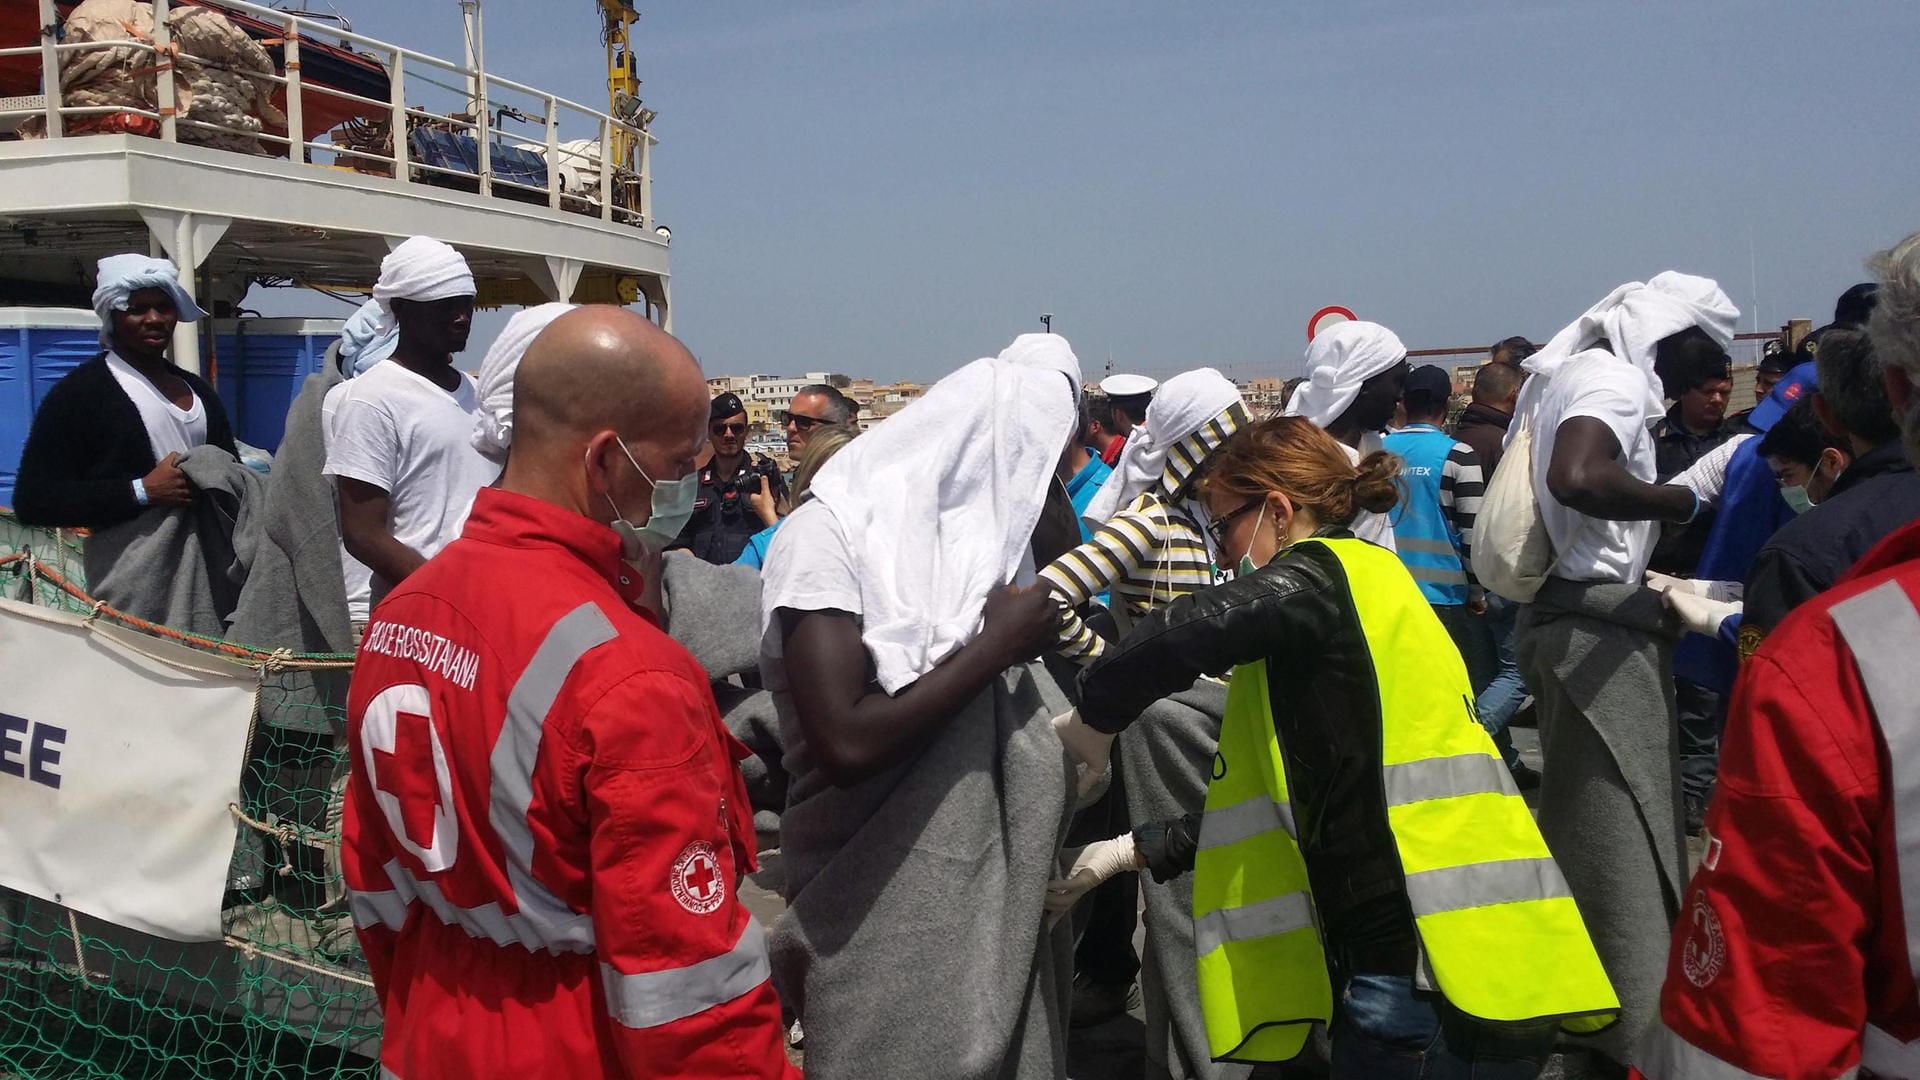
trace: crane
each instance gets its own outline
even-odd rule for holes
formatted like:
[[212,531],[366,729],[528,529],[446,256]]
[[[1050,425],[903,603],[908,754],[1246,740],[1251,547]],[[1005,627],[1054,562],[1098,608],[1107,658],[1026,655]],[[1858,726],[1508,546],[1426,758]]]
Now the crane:
[[[630,29],[640,16],[630,0],[596,0],[602,16],[602,33],[606,54],[609,113],[626,123],[645,128],[653,117],[652,110],[645,109],[639,96],[641,81],[637,76],[635,59],[630,41]],[[621,129],[615,133],[612,147],[614,161],[627,168],[633,167],[634,137]]]

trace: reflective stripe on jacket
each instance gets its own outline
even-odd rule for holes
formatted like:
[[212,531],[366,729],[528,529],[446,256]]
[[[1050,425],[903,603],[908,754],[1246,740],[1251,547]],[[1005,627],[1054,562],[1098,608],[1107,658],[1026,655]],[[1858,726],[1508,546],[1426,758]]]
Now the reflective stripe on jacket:
[[518,494],[481,490],[462,537],[395,589],[373,612],[356,663],[347,709],[352,768],[345,808],[343,859],[352,910],[384,1013],[382,1070],[405,1080],[465,1077],[785,1077],[795,1075],[787,1062],[763,930],[738,901],[736,885],[754,861],[752,825],[735,755],[699,665],[622,599],[640,583],[618,557],[619,541],[606,526]]
[[1745,1080],[1752,1077],[1849,1078],[1867,1069],[1882,1077],[1920,1080],[1920,917],[1920,740],[1920,684],[1913,675],[1920,650],[1920,522],[1892,535],[1850,571],[1848,580],[1791,613],[1740,669],[1722,747],[1717,794],[1707,814],[1706,848],[1675,929],[1658,1022],[1643,1039],[1636,1061],[1638,1074],[1653,1080]]

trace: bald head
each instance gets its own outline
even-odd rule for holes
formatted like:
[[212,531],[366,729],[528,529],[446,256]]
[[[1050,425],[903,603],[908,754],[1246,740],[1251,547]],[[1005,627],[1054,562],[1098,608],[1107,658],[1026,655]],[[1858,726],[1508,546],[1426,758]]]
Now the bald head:
[[[562,315],[538,334],[519,364],[514,383],[514,436],[503,486],[587,511],[601,502],[592,496],[611,485],[617,498],[628,483],[639,483],[630,467],[608,456],[610,446],[623,442],[649,477],[672,480],[687,472],[704,439],[708,405],[706,382],[695,358],[679,341],[633,311],[605,305],[587,305]],[[594,463],[593,493],[579,489],[583,456]],[[644,507],[644,488],[627,496]]]
[[641,316],[621,308],[589,304],[559,317],[537,336],[518,367],[514,389],[515,447],[552,441],[571,444],[608,428],[634,439],[655,430],[698,428],[705,417],[707,399],[705,382],[696,360],[680,342]]

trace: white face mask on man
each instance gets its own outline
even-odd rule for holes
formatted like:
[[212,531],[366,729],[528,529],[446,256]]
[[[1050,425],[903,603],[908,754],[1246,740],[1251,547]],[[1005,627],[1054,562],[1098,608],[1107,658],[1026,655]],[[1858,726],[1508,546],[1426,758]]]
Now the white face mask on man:
[[645,523],[638,525],[627,519],[610,494],[604,495],[616,516],[609,525],[621,539],[623,560],[637,562],[649,553],[659,554],[679,536],[692,516],[698,492],[699,473],[693,472],[673,481],[656,481],[639,464],[622,439],[616,437],[616,443],[637,472],[652,485],[649,517]]

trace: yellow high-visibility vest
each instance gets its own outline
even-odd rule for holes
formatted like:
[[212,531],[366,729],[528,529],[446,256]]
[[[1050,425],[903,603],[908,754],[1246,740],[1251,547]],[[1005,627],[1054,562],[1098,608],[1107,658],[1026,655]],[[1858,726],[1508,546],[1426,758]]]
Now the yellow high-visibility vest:
[[[1496,748],[1474,715],[1469,679],[1453,642],[1394,553],[1356,539],[1311,539],[1329,548],[1342,567],[1372,657],[1381,711],[1384,783],[1389,823],[1405,879],[1421,951],[1442,995],[1462,1013],[1491,1022],[1559,1018],[1569,1030],[1595,1031],[1611,1023],[1619,1004],[1569,890]],[[1198,844],[1193,893],[1199,991],[1211,1053],[1218,1060],[1273,1063],[1297,1056],[1313,1022],[1331,1019],[1332,990],[1303,857],[1297,843],[1282,752],[1273,721],[1266,663],[1239,666],[1233,674]]]

